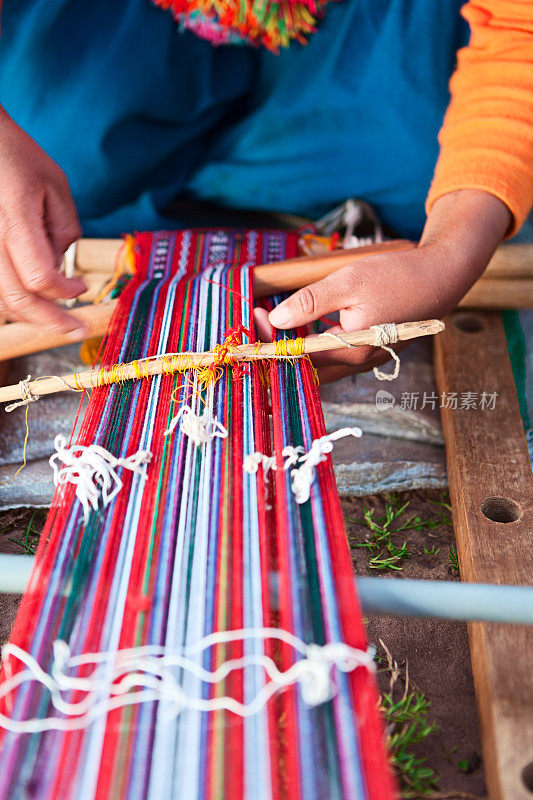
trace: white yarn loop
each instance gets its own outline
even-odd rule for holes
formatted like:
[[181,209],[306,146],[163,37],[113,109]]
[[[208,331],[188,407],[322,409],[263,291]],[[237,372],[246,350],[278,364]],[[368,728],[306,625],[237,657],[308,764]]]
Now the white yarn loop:
[[[351,428],[343,428],[313,441],[310,450],[306,453],[302,446],[286,445],[282,451],[282,457],[286,459],[283,467],[284,471],[295,466],[291,471],[291,489],[298,504],[306,502],[310,496],[311,487],[315,477],[315,469],[318,464],[325,460],[327,454],[333,450],[333,442],[347,436],[362,437],[362,430],[356,426]],[[246,456],[243,461],[243,469],[250,474],[256,474],[260,465],[263,465],[265,480],[270,469],[277,469],[275,455],[270,457],[259,452],[255,452]]]
[[288,445],[282,449],[282,457],[286,459],[283,469],[286,470],[295,465],[298,461],[301,455],[305,453],[305,450],[303,446],[295,446]]
[[[0,699],[9,696],[17,687],[29,682],[39,682],[49,693],[52,706],[61,715],[41,718],[15,719],[0,713],[0,726],[15,733],[38,732],[49,730],[75,730],[85,728],[95,719],[114,709],[146,702],[163,701],[169,703],[168,716],[175,716],[185,709],[208,712],[226,709],[242,717],[248,717],[259,712],[276,693],[292,685],[300,685],[303,701],[312,707],[330,700],[336,694],[335,669],[344,674],[362,667],[374,671],[373,650],[361,651],[341,642],[331,642],[324,645],[306,644],[292,633],[278,628],[250,628],[241,630],[215,632],[202,639],[194,646],[178,652],[159,645],[149,645],[112,652],[87,653],[73,657],[66,642],[58,640],[53,645],[53,659],[49,673],[43,670],[35,658],[14,644],[8,643],[1,650],[7,677],[0,686]],[[292,648],[298,654],[290,667],[282,672],[271,657],[263,653],[248,653],[240,658],[228,659],[212,672],[201,666],[204,652],[215,645],[232,642],[244,642],[251,639],[276,639]],[[230,696],[204,697],[202,692],[187,694],[183,689],[185,671],[204,683],[218,684],[224,681],[232,671],[256,668],[264,670],[265,680],[262,686],[248,702],[241,702]],[[27,667],[13,674],[10,657]],[[76,691],[76,701],[71,701],[65,696]],[[85,677],[77,677],[74,673],[82,667]]]
[[20,381],[19,386],[22,399],[6,406],[5,411],[9,413],[19,407],[26,406],[31,403],[39,400],[39,396],[32,393],[29,385],[31,381],[31,375],[28,375],[26,379]]
[[275,471],[277,468],[275,455],[270,457],[259,452],[255,452],[246,456],[243,460],[243,470],[251,475],[256,474],[261,464],[263,467],[263,474],[266,481],[268,473],[271,470]]
[[167,436],[172,434],[181,420],[180,430],[182,434],[188,436],[196,446],[210,442],[215,438],[227,438],[228,434],[227,430],[212,414],[210,409],[206,408],[201,415],[197,415],[189,406],[182,405],[171,421],[164,435]]
[[142,467],[150,462],[152,454],[144,449],[124,458],[117,458],[102,447],[94,444],[87,446],[75,444],[68,448],[64,435],[58,434],[53,442],[57,452],[50,457],[49,462],[54,472],[54,485],[59,486],[71,483],[76,486],[76,495],[83,507],[85,521],[87,521],[91,508],[96,511],[100,504],[105,508],[109,505],[124,485],[116,470],[120,467],[131,471],[146,479],[146,472]]
[[356,426],[351,428],[343,428],[313,441],[310,450],[299,457],[298,462],[299,466],[291,471],[291,476],[292,482],[291,487],[297,503],[301,504],[307,501],[310,496],[311,487],[315,478],[315,469],[317,465],[325,460],[327,454],[333,450],[333,442],[341,438],[348,436],[353,436],[357,438],[362,437],[362,430]]
[[398,342],[398,331],[395,323],[386,323],[384,324],[370,326],[371,329],[375,331],[376,337],[374,346],[382,348],[389,353],[394,360],[395,364],[393,372],[389,374],[381,372],[378,367],[374,367],[373,371],[375,376],[378,380],[392,381],[398,377],[400,369],[400,359],[396,352],[388,345]]

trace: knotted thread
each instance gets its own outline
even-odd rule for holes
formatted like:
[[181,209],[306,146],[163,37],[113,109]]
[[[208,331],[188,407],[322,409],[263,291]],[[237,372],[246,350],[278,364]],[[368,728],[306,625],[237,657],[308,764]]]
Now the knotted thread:
[[216,437],[225,439],[228,435],[228,431],[217,419],[213,417],[210,410],[206,408],[202,414],[198,415],[188,406],[183,405],[178,411],[171,421],[164,435],[166,436],[171,435],[181,420],[180,431],[191,439],[196,447],[209,442]]
[[[73,483],[76,487],[76,495],[83,507],[85,523],[87,522],[91,508],[97,510],[101,501],[103,508],[107,507],[124,485],[116,470],[119,466],[136,473],[146,480],[146,472],[140,467],[150,462],[152,456],[150,452],[143,450],[124,458],[117,458],[102,447],[94,444],[87,446],[76,444],[68,448],[65,437],[60,434],[55,437],[54,445],[57,452],[50,457],[49,462],[54,472],[54,484],[58,486]],[[59,467],[60,461],[65,466]]]
[[19,386],[21,394],[21,400],[13,403],[5,407],[5,412],[11,412],[19,407],[26,406],[31,403],[39,400],[39,396],[32,394],[30,387],[31,375],[28,375],[26,379],[20,381]]
[[[263,709],[273,695],[291,685],[299,684],[303,701],[310,706],[316,706],[331,699],[336,692],[333,668],[347,674],[358,668],[374,669],[373,650],[358,650],[342,642],[331,642],[321,646],[313,643],[307,644],[288,631],[276,628],[246,628],[237,630],[214,632],[180,652],[158,645],[148,645],[111,652],[86,653],[73,657],[67,642],[55,640],[50,672],[46,672],[34,657],[16,645],[8,643],[1,649],[6,678],[0,686],[0,699],[8,696],[18,687],[29,682],[38,682],[49,692],[51,704],[61,715],[42,718],[14,719],[0,713],[0,726],[15,733],[41,732],[47,730],[75,730],[85,728],[95,719],[115,709],[146,702],[165,701],[169,704],[167,716],[172,717],[187,709],[210,712],[226,709],[242,717],[250,717]],[[240,658],[229,659],[211,671],[202,666],[204,652],[215,645],[252,639],[277,640],[292,648],[298,656],[286,670],[281,671],[273,659],[263,653],[249,653]],[[253,667],[263,669],[268,679],[246,703],[231,696],[188,694],[184,689],[184,674],[189,673],[204,683],[214,685],[223,683],[231,672]],[[26,667],[13,674],[11,659],[15,659]],[[82,668],[83,677],[72,673]]]

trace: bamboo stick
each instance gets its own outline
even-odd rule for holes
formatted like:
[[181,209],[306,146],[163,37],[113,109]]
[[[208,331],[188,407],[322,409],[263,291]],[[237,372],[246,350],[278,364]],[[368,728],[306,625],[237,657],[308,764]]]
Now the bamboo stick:
[[[89,370],[75,374],[48,377],[30,382],[27,387],[16,385],[0,388],[0,403],[21,400],[30,393],[32,398],[69,390],[88,389],[120,381],[138,378],[141,369],[143,377],[175,372],[192,367],[204,367],[213,363],[215,356],[213,351],[199,353],[191,352],[164,355],[120,365],[116,371],[109,368]],[[376,341],[376,330],[371,329],[342,334],[342,338],[329,334],[321,334],[304,338],[303,354],[331,351],[349,346],[374,345]],[[444,324],[439,319],[425,321],[401,323],[397,325],[398,341],[404,341],[423,336],[436,334],[444,330]],[[260,358],[276,358],[276,344],[272,343],[235,345],[229,349],[228,354],[237,361],[248,361]]]

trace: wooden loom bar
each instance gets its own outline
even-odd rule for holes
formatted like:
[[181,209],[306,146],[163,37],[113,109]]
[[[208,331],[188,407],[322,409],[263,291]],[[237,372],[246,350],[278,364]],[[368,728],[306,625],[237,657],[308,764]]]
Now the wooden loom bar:
[[[325,255],[306,256],[277,263],[274,269],[279,270],[283,281],[288,265],[292,268],[296,266],[316,271],[316,280],[343,266],[348,265],[355,259],[369,255],[373,252],[393,251],[414,247],[413,243],[406,240],[394,240],[389,242],[379,243],[359,248],[333,251]],[[498,248],[487,268],[485,275],[491,278],[516,279],[533,277],[533,244],[505,244]],[[77,242],[76,266],[79,273],[100,273],[104,276],[109,276],[113,270],[119,252],[123,242],[118,239],[82,239]],[[272,270],[273,265],[256,267],[256,277],[263,270]],[[296,288],[291,282],[287,289]]]
[[[215,361],[215,354],[212,350],[203,353],[194,352],[166,355],[119,365],[117,372],[109,368],[89,370],[75,374],[48,377],[30,382],[28,388],[34,397],[70,390],[87,389],[120,381],[166,373],[172,373],[192,367],[207,367]],[[374,345],[376,340],[376,330],[369,329],[345,334],[341,337],[325,334],[310,336],[303,339],[303,355],[343,348],[347,346]],[[442,331],[445,325],[439,320],[426,320],[428,321],[400,323],[397,326],[398,341],[404,341],[423,336],[436,334]],[[273,358],[277,356],[276,344],[272,343],[235,345],[229,349],[228,355],[237,361],[244,361],[259,358]],[[22,389],[19,384],[0,388],[0,402],[7,402],[22,399]]]
[[[461,302],[461,306],[491,308],[516,308],[533,307],[533,246],[526,244],[511,244],[499,247],[484,274]],[[338,250],[320,255],[306,256],[272,264],[257,266],[254,271],[254,295],[259,298],[278,292],[293,291],[325,277],[335,271],[373,253],[393,252],[413,248],[413,243],[406,240],[395,240],[348,250]],[[92,302],[110,274],[121,245],[121,240],[82,240],[77,245],[77,267],[88,286],[88,292],[80,297],[82,302]]]
[[79,307],[68,311],[72,316],[85,326],[85,333],[71,336],[44,330],[37,325],[29,323],[10,323],[0,327],[0,362],[21,356],[61,346],[95,336],[102,336],[106,330],[116,305],[116,300],[109,303]]
[[[460,306],[492,308],[533,308],[533,245],[506,245],[498,249],[485,274],[490,276],[479,280],[461,302]],[[402,249],[413,246],[410,242],[400,240],[351,250],[336,251],[324,257],[312,256],[256,267],[254,272],[255,296],[262,297],[277,292],[295,290],[327,275],[339,268],[371,253]],[[0,361],[21,356],[78,341],[86,337],[103,336],[116,306],[116,300],[101,304],[71,309],[70,313],[87,327],[86,334],[68,338],[63,335],[41,330],[28,323],[12,323],[0,329]],[[77,266],[90,274],[91,293],[84,296],[86,300],[93,299],[101,288],[105,275],[109,276],[121,244],[121,240],[103,239],[81,239],[77,246]]]
[[[464,298],[460,302],[460,307],[473,307],[490,309],[513,308],[533,308],[533,274],[531,278],[520,278],[512,279],[484,277],[477,281]],[[284,281],[277,265],[272,265],[273,275],[268,281],[264,278],[256,279],[256,297],[268,296],[274,292],[293,291],[323,277],[322,270],[317,268],[317,276],[308,273],[302,265],[301,270],[296,276],[286,265],[284,269],[286,274]],[[93,303],[106,285],[106,281],[102,273],[87,273],[82,275],[88,290],[78,298],[81,303]],[[266,272],[266,267],[259,270]]]
[[[533,529],[533,477],[500,313],[457,312],[448,318],[445,333],[435,339],[435,366],[439,391],[447,395],[456,391],[459,402],[458,409],[442,408],[442,415],[454,525],[462,580],[473,582],[524,585],[532,584],[533,553],[530,534]],[[469,632],[472,662],[484,753],[484,767],[491,800],[526,800],[531,797],[530,786],[533,770],[533,670],[531,666],[533,647],[533,628],[525,626],[477,623],[469,623]],[[478,408],[460,408],[460,397],[465,392],[477,393]],[[497,392],[495,408],[491,410],[479,408],[479,399],[484,391],[488,395]]]
[[502,279],[483,277],[475,283],[458,305],[462,308],[477,308],[490,310],[507,309],[533,309],[533,276],[528,279]]

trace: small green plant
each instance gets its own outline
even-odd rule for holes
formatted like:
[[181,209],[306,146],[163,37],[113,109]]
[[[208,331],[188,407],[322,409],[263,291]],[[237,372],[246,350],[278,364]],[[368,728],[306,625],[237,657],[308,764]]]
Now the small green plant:
[[[381,646],[385,655],[389,676],[389,691],[381,695],[381,707],[385,721],[391,762],[397,776],[403,800],[419,797],[432,793],[437,787],[438,779],[435,770],[427,766],[424,758],[416,755],[416,745],[424,740],[438,730],[438,726],[433,722],[428,721],[430,702],[422,692],[411,690],[407,664],[404,672],[392,657],[386,645],[380,640]],[[398,681],[401,677],[405,686],[401,695],[398,690]],[[381,656],[381,664],[385,660]]]
[[[369,568],[375,570],[389,570],[398,571],[402,570],[401,562],[411,557],[406,539],[399,547],[391,538],[414,531],[431,531],[443,524],[451,524],[451,520],[441,512],[437,512],[437,518],[423,520],[418,515],[408,516],[405,512],[409,505],[409,501],[402,504],[400,494],[394,493],[387,497],[384,514],[380,516],[375,515],[375,508],[363,507],[363,519],[351,518],[356,522],[366,527],[370,531],[365,540],[353,546],[365,550]],[[440,551],[434,547],[430,550],[423,549],[429,555],[435,555]],[[446,508],[450,506],[445,502],[435,504]]]
[[7,538],[21,547],[27,555],[35,555],[38,545],[41,533],[41,530],[34,523],[38,512],[34,512],[26,528],[25,532],[21,538],[11,536]]
[[448,548],[448,556],[449,562],[453,571],[458,574],[459,572],[459,566],[457,549],[455,544],[454,544]]
[[437,548],[435,544],[430,548],[429,548],[425,546],[423,548],[424,555],[425,554],[429,556],[436,556],[440,552],[440,548]]
[[382,696],[382,707],[386,722],[391,728],[388,738],[392,764],[396,772],[401,788],[401,797],[406,799],[420,796],[433,791],[438,783],[435,770],[425,764],[425,758],[417,757],[413,750],[413,746],[421,742],[437,730],[436,724],[426,721],[430,704],[423,694],[412,692],[395,703],[388,694]]
[[434,505],[444,509],[444,511],[436,511],[437,516],[440,520],[441,524],[449,525],[450,526],[453,524],[452,519],[452,509],[448,493],[444,493],[441,501],[438,501],[430,499],[430,502]]

